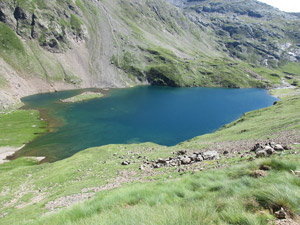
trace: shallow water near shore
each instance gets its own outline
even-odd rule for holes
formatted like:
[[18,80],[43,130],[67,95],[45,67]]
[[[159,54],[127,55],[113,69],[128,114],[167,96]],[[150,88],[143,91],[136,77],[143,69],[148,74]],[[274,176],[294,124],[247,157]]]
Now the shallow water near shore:
[[200,135],[212,132],[226,124],[239,118],[243,113],[272,105],[276,98],[269,95],[267,91],[262,89],[236,89],[214,88],[180,88],[145,86],[139,86],[134,88],[124,89],[113,89],[104,97],[84,102],[74,103],[63,103],[59,101],[81,93],[85,90],[76,90],[34,95],[22,99],[27,109],[40,109],[50,122],[51,132],[37,138],[20,151],[16,153],[15,157],[24,156],[46,156],[46,161],[51,162],[68,157],[86,148],[110,144],[122,144],[146,142],[152,142],[163,145],[171,146]]

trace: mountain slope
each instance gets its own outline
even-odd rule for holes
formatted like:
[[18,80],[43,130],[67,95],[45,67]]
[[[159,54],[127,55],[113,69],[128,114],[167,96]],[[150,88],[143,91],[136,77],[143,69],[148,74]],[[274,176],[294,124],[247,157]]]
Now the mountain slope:
[[[294,175],[290,170],[299,170],[300,165],[299,160],[300,114],[300,89],[278,89],[272,92],[283,99],[273,106],[247,113],[242,117],[213,133],[200,136],[171,147],[162,146],[151,143],[112,145],[91,148],[80,152],[69,158],[52,163],[44,163],[40,165],[33,159],[23,157],[0,165],[0,224],[7,224],[197,224],[270,224],[270,219],[275,219],[276,212],[282,207],[296,222],[300,213],[299,177]],[[167,165],[156,163],[165,159],[185,157],[180,153],[185,152],[191,157],[195,152],[205,152],[210,149],[218,151],[220,158],[212,160],[205,160],[190,164]],[[265,144],[273,141],[293,148],[271,156],[267,159],[255,159],[255,152],[249,151],[256,143]],[[233,164],[240,164],[240,166],[231,168]],[[123,165],[124,160],[131,164]],[[16,135],[8,138],[12,141]],[[37,128],[31,128],[35,133]]]
[[19,101],[20,97],[35,93],[65,89],[96,87],[125,87],[137,84],[147,84],[177,86],[212,86],[235,87],[269,87],[275,84],[280,85],[286,75],[291,83],[297,84],[299,77],[299,62],[300,48],[299,19],[297,15],[285,13],[253,0],[249,1],[236,0],[224,1],[211,0],[197,1],[178,0],[169,2],[164,0],[115,0],[111,1],[73,0],[56,1],[36,0],[30,1],[18,0],[0,1],[0,110],[6,109]]

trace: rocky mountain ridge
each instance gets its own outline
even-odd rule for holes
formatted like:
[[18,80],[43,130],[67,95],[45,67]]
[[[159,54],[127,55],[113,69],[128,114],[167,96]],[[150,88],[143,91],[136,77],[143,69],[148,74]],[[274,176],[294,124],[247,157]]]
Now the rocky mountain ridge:
[[0,110],[6,109],[17,103],[22,96],[48,91],[79,88],[98,87],[126,87],[138,84],[146,84],[178,86],[267,87],[281,84],[283,79],[296,86],[300,76],[300,46],[299,17],[295,14],[285,13],[257,1],[232,0],[228,1],[210,0],[195,1],[189,0],[116,0],[112,1],[82,0],[49,1],[43,0],[25,1],[21,0],[0,1]]

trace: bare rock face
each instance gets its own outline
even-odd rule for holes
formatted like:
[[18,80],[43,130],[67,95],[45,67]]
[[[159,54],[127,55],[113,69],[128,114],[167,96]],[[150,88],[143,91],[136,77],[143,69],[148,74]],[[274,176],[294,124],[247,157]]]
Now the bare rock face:
[[[236,0],[215,2],[210,0],[167,0],[172,4],[185,10],[190,20],[207,29],[213,29],[218,37],[224,40],[219,42],[226,46],[226,51],[234,57],[244,60],[248,57],[247,54],[256,54],[255,63],[264,66],[277,66],[283,60],[300,62],[300,56],[299,47],[296,42],[299,42],[300,34],[295,30],[288,28],[291,24],[300,24],[298,15],[288,14],[261,2],[257,1],[242,1]],[[261,21],[273,21],[271,26],[262,26]],[[278,38],[285,41],[282,43],[277,42],[272,38]],[[286,22],[279,24],[278,21],[284,17]],[[289,49],[289,53],[283,49]],[[254,22],[249,22],[249,18]]]
[[14,16],[17,21],[20,20],[26,20],[28,17],[26,14],[25,10],[18,6],[15,8],[14,15]]
[[[80,18],[78,7],[74,5],[68,2],[66,3],[63,2],[58,5],[54,2],[43,2],[45,9],[35,5],[35,10],[33,11],[30,4],[26,3],[21,5],[8,1],[1,2],[0,3],[0,21],[5,23],[24,39],[36,39],[42,47],[51,52],[62,53],[70,46],[69,43],[72,39],[81,40],[87,39],[87,28]],[[51,10],[46,10],[47,6]],[[73,7],[68,7],[71,4]]]
[[4,23],[6,22],[6,16],[2,10],[0,8],[0,21]]

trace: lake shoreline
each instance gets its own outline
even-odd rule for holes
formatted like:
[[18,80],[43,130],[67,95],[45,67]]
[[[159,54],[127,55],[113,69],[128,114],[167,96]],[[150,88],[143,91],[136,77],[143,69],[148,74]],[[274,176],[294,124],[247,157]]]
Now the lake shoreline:
[[[26,104],[24,108],[33,108],[39,110],[42,118],[46,120],[50,131],[46,135],[50,135],[52,143],[48,143],[48,137],[40,136],[38,142],[34,143],[30,142],[23,152],[15,154],[14,158],[21,156],[31,156],[30,151],[39,156],[47,156],[46,149],[39,154],[35,149],[40,148],[37,146],[46,146],[49,150],[48,154],[55,154],[55,159],[48,158],[49,162],[60,160],[58,154],[66,155],[62,148],[66,148],[71,149],[72,154],[87,148],[111,144],[142,143],[147,141],[168,146],[172,146],[203,134],[210,133],[216,130],[224,125],[237,119],[245,112],[251,111],[265,106],[266,97],[270,106],[274,101],[269,94],[261,89],[254,89],[202,88],[173,88],[165,87],[141,86],[134,88],[115,90],[111,94],[111,98],[105,98],[104,101],[95,100],[95,103],[88,101],[85,103],[61,103],[60,99],[66,98],[62,96],[75,96],[86,91],[86,89],[73,92],[63,92],[44,94],[38,96],[34,96],[23,102]],[[137,128],[149,131],[156,129],[155,133],[146,134],[144,135],[141,130],[135,134],[125,131],[125,135],[122,140],[110,133],[112,128],[106,129],[106,123],[115,120],[112,116],[116,114],[126,117],[121,119],[123,127],[113,129],[116,130],[121,129],[124,134],[124,126],[137,126],[133,124],[143,124],[143,128]],[[198,120],[202,118],[199,115],[203,112],[199,100],[210,101],[213,108],[213,114],[207,113],[208,107],[205,111],[205,116],[210,121],[217,121],[217,125],[202,126]],[[79,140],[83,134],[101,135],[101,139],[96,137],[91,140],[87,139],[77,144],[75,150],[73,150],[74,143],[68,143],[67,138],[74,133],[78,133],[79,137],[73,137],[70,141]],[[90,119],[101,122],[101,128],[92,128],[94,131],[82,130],[76,127],[88,126],[95,127],[93,123],[88,125]],[[227,108],[225,122],[216,113],[223,111],[223,107]],[[167,110],[170,106],[172,109],[167,118],[163,119],[161,110]],[[222,107],[220,96],[225,94],[227,103]],[[237,112],[234,108],[228,107],[228,104],[237,104],[240,100],[239,106]],[[78,109],[82,112],[75,117],[73,115]],[[211,95],[215,96],[211,101],[205,99]],[[193,125],[185,125],[189,120],[193,120]],[[171,118],[171,120],[169,126],[164,123]],[[174,135],[178,136],[181,132],[184,136],[173,138]],[[181,125],[184,125],[186,131],[182,131]],[[63,128],[65,117],[67,125]],[[64,138],[62,146],[58,143]],[[61,116],[61,121],[57,120],[57,116]],[[169,127],[172,127],[172,132],[168,131]],[[96,93],[103,90],[95,89]],[[167,138],[168,142],[166,143],[163,138]],[[162,123],[165,128],[161,130]],[[151,99],[151,104],[146,103]],[[189,118],[187,122],[183,118]],[[206,120],[204,124],[210,124]],[[161,134],[157,140],[157,134]],[[135,110],[146,110],[140,112]],[[79,118],[80,114],[85,116]],[[67,109],[66,118],[64,115]],[[89,110],[85,110],[87,105]],[[175,118],[171,117],[174,113]],[[131,116],[127,119],[126,115]],[[51,109],[50,113],[46,112]],[[112,91],[110,89],[104,91]],[[42,111],[39,107],[43,107]],[[93,113],[92,117],[89,113]],[[155,118],[151,118],[154,114]],[[186,99],[189,99],[188,104]],[[72,121],[70,125],[70,118]],[[157,123],[158,118],[160,122]],[[133,112],[138,114],[134,115]]]
[[[12,111],[25,110],[34,110],[39,112],[40,118],[41,120],[46,121],[47,124],[46,129],[49,131],[39,135],[39,136],[48,134],[55,131],[59,127],[63,126],[64,122],[62,118],[61,118],[50,116],[46,109],[40,108],[42,109],[31,109],[30,107],[26,107],[26,104],[23,103],[21,107],[17,109],[16,109]],[[19,147],[6,146],[0,147],[0,164],[2,164],[8,162],[17,158],[16,154],[33,141],[35,140],[33,139]],[[107,96],[112,88],[105,88],[101,89],[95,88],[87,88],[89,89],[84,89],[60,90],[62,91],[83,90],[95,90],[95,92],[99,92],[104,93],[104,97]],[[44,161],[47,158],[43,156],[28,156],[28,158],[31,158],[36,159],[39,163]],[[35,95],[41,94],[54,93],[58,91],[52,91],[50,92],[45,92],[34,94]],[[56,103],[61,104],[65,104],[67,103],[57,101],[59,102]],[[23,96],[22,98],[25,98],[34,95]]]

